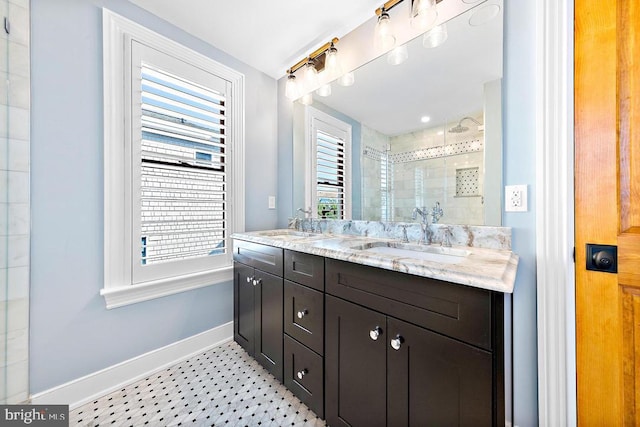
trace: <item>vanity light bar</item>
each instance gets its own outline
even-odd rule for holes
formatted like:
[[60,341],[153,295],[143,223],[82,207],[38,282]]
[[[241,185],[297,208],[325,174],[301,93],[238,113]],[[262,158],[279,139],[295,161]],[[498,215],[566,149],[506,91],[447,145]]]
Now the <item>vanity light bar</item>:
[[[331,41],[326,43],[322,46],[310,54],[309,56],[302,59],[289,69],[287,70],[287,74],[293,73],[306,64],[310,60],[316,59],[329,50],[331,46],[336,44],[340,40],[335,36]],[[391,0],[394,1],[403,1],[401,0]]]
[[382,6],[375,10],[375,14],[379,16],[381,15],[383,11],[388,11],[395,6],[403,1],[404,0],[389,0]]
[[[403,1],[404,0],[389,0],[380,7],[374,11],[377,16],[380,16],[383,11],[387,11],[387,12],[392,8]],[[440,2],[444,0],[436,0],[436,4]],[[412,0],[412,4],[415,1],[417,0]]]

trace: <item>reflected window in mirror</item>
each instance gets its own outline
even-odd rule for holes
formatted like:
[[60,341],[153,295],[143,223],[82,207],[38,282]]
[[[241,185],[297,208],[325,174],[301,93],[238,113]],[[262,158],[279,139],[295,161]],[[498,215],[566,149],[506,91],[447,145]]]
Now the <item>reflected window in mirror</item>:
[[307,107],[306,113],[307,117],[308,140],[306,146],[306,162],[310,172],[306,187],[308,196],[306,205],[310,207],[314,217],[326,219],[351,219],[352,203],[351,187],[352,189],[351,174],[352,130],[350,125],[313,107]]

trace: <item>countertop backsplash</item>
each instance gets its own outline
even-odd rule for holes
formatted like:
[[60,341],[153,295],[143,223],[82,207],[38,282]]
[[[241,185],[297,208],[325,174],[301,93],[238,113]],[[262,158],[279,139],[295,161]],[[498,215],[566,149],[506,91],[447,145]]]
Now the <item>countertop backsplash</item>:
[[[310,219],[289,218],[288,228],[303,231],[337,235],[349,235],[380,238],[403,239],[403,226],[406,226],[407,236],[410,242],[414,243],[420,240],[422,232],[422,224],[415,222],[392,222],[353,220]],[[435,224],[430,223],[429,226],[432,232],[432,243],[441,243],[444,230],[448,227],[451,231],[451,245],[503,250],[511,250],[511,228],[507,227],[467,225]]]

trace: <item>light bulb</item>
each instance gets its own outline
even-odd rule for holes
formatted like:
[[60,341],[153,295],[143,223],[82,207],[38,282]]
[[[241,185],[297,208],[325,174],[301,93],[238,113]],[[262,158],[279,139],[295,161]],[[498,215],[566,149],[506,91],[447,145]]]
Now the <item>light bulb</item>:
[[297,99],[299,96],[299,86],[296,80],[296,76],[290,73],[287,79],[285,90],[285,95],[288,99],[293,100]]
[[342,86],[347,87],[353,85],[355,81],[355,77],[353,72],[349,72],[342,75],[342,76],[337,79],[337,83]]
[[341,75],[341,68],[339,63],[338,54],[338,50],[332,45],[328,50],[326,54],[325,61],[325,71],[329,74],[330,78]]
[[318,74],[316,69],[313,63],[313,60],[309,60],[305,67],[304,74],[305,84],[308,89],[312,89],[318,85]]
[[439,46],[445,42],[448,36],[447,28],[445,22],[433,28],[424,34],[423,39],[423,46],[427,48],[434,48]]
[[415,28],[424,31],[430,28],[435,24],[437,17],[436,0],[414,0],[411,13],[411,25]]
[[300,99],[301,104],[306,105],[311,105],[313,102],[313,97],[311,93],[306,93],[308,94],[303,95]]
[[378,21],[376,25],[375,30],[374,47],[379,51],[384,52],[390,49],[395,45],[396,39],[391,25],[390,18],[387,12],[383,11],[378,18]]
[[322,85],[316,92],[319,96],[326,97],[330,95],[331,95],[331,85],[329,84],[324,84],[326,85]]
[[404,62],[408,59],[408,50],[406,44],[396,47],[387,54],[387,62],[391,65],[398,65]]

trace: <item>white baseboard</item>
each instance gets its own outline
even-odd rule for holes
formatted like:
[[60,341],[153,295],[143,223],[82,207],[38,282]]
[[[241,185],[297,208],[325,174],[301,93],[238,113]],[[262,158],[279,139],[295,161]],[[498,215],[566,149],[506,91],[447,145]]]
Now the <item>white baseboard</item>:
[[31,396],[31,404],[67,404],[72,409],[118,389],[129,383],[146,377],[160,370],[164,369],[192,356],[229,341],[233,338],[233,323],[232,321],[182,340],[125,361],[93,373]]

